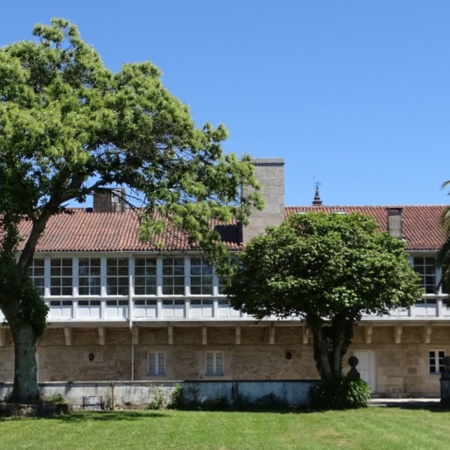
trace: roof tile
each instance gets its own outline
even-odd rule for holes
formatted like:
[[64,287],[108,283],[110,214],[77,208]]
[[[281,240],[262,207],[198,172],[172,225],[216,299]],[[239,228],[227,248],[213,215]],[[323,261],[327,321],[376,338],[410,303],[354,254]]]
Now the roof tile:
[[[148,251],[186,251],[196,249],[189,244],[185,233],[169,225],[163,234],[150,242],[142,242],[139,237],[139,221],[137,213],[129,208],[124,212],[92,212],[83,208],[74,208],[51,218],[37,246],[37,252],[67,252]],[[403,232],[407,250],[436,250],[440,248],[445,239],[440,220],[443,213],[448,207],[443,205],[435,206],[426,205],[421,206],[293,206],[284,208],[286,217],[294,213],[321,211],[330,212],[357,212],[372,217],[378,224],[380,230],[387,230],[388,208],[402,208]],[[239,224],[222,224],[215,221],[212,225],[218,231],[230,250],[242,249],[242,233]],[[26,237],[31,228],[30,222],[23,222],[21,226],[21,233]]]

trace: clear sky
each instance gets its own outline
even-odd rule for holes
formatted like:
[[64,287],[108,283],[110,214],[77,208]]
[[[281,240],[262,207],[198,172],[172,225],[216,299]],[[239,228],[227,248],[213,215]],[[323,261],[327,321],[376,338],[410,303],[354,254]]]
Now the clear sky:
[[286,205],[308,205],[313,200],[315,181],[320,182],[322,200],[329,205],[447,204],[450,199],[440,185],[450,178],[450,1],[443,0],[89,0],[64,1],[60,0],[0,0],[0,45],[30,38],[34,23],[48,23],[51,17],[64,17],[77,24],[84,39],[100,53],[105,64],[113,71],[119,70],[122,63],[150,60],[163,71],[163,82],[172,93],[189,106],[197,125],[225,123],[231,135],[224,146],[227,151],[259,157],[285,158]]

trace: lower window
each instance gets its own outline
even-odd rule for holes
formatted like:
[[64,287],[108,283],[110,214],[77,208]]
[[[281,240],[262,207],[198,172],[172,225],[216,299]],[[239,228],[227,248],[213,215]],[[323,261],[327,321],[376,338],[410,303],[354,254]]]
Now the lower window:
[[224,376],[223,361],[223,352],[206,352],[206,376]]
[[443,372],[444,370],[443,358],[445,357],[445,351],[439,350],[431,350],[433,351],[429,351],[429,370],[430,374],[439,373]]
[[165,370],[166,363],[165,352],[148,352],[148,376],[165,376],[166,368]]

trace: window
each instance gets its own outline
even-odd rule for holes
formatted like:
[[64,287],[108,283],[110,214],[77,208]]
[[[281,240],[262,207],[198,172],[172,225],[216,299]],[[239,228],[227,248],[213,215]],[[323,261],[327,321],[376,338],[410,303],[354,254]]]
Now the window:
[[51,300],[50,302],[50,306],[53,307],[57,307],[68,306],[72,307],[73,305],[73,301],[71,300]]
[[157,260],[154,258],[138,258],[135,262],[135,295],[156,295],[157,283]]
[[413,262],[413,266],[415,271],[419,274],[422,279],[422,284],[424,288],[426,294],[436,294],[436,271],[435,258],[431,257],[414,257]]
[[148,376],[165,376],[165,353],[161,352],[149,352],[148,355]]
[[191,295],[212,295],[213,291],[213,269],[211,265],[206,264],[202,258],[191,258],[191,267],[190,271],[191,277]]
[[213,300],[211,299],[192,299],[190,303],[191,305],[196,306],[212,306],[213,304]]
[[157,305],[157,301],[155,300],[135,300],[135,305],[140,306],[146,306],[144,305],[151,306],[155,306]]
[[78,304],[80,307],[83,306],[93,307],[94,306],[101,306],[101,304],[100,300],[80,300],[78,303]]
[[107,306],[128,306],[128,300],[107,300],[106,303]]
[[163,295],[184,295],[184,275],[185,271],[184,266],[184,258],[165,258],[163,261]]
[[100,258],[80,258],[79,261],[78,273],[79,279],[79,295],[100,295],[101,283],[101,271]]
[[34,259],[32,264],[29,270],[29,275],[34,285],[38,291],[40,296],[44,296],[44,284],[45,280],[44,273],[44,267],[45,259]]
[[57,296],[66,295],[72,295],[72,286],[73,282],[72,275],[72,258],[56,258],[51,260],[50,283],[50,291],[51,295]]
[[435,374],[443,372],[444,370],[443,358],[445,357],[445,351],[439,350],[431,350],[433,351],[429,351],[429,370],[430,374]]
[[224,376],[223,365],[223,352],[206,352],[206,376]]
[[128,295],[129,289],[128,264],[128,258],[107,258],[107,295]]

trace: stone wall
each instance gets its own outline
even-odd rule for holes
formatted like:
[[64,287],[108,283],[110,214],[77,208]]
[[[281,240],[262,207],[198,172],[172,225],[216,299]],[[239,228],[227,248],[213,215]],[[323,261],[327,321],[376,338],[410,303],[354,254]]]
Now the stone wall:
[[[172,331],[162,326],[142,327],[132,333],[129,328],[73,328],[68,332],[61,328],[50,328],[38,342],[37,355],[39,370],[39,380],[57,382],[139,380],[169,381],[192,380],[216,381],[291,380],[317,379],[311,339],[304,343],[303,327],[299,324],[270,326],[261,323],[241,325],[238,333],[234,326],[173,326]],[[450,328],[445,326],[426,327],[417,325],[399,326],[373,326],[369,334],[365,326],[356,327],[353,343],[345,359],[357,352],[368,352],[373,356],[374,364],[372,368],[376,395],[392,397],[419,396],[438,396],[440,389],[439,382],[440,374],[429,374],[429,354],[430,350],[443,351],[450,356]],[[8,330],[0,350],[0,382],[13,381],[13,349],[11,336]],[[166,375],[162,377],[149,377],[147,373],[147,362],[148,352],[164,352],[166,356]],[[219,377],[205,376],[207,351],[222,352],[224,361],[224,375]],[[344,368],[345,373],[349,370],[347,363]]]

